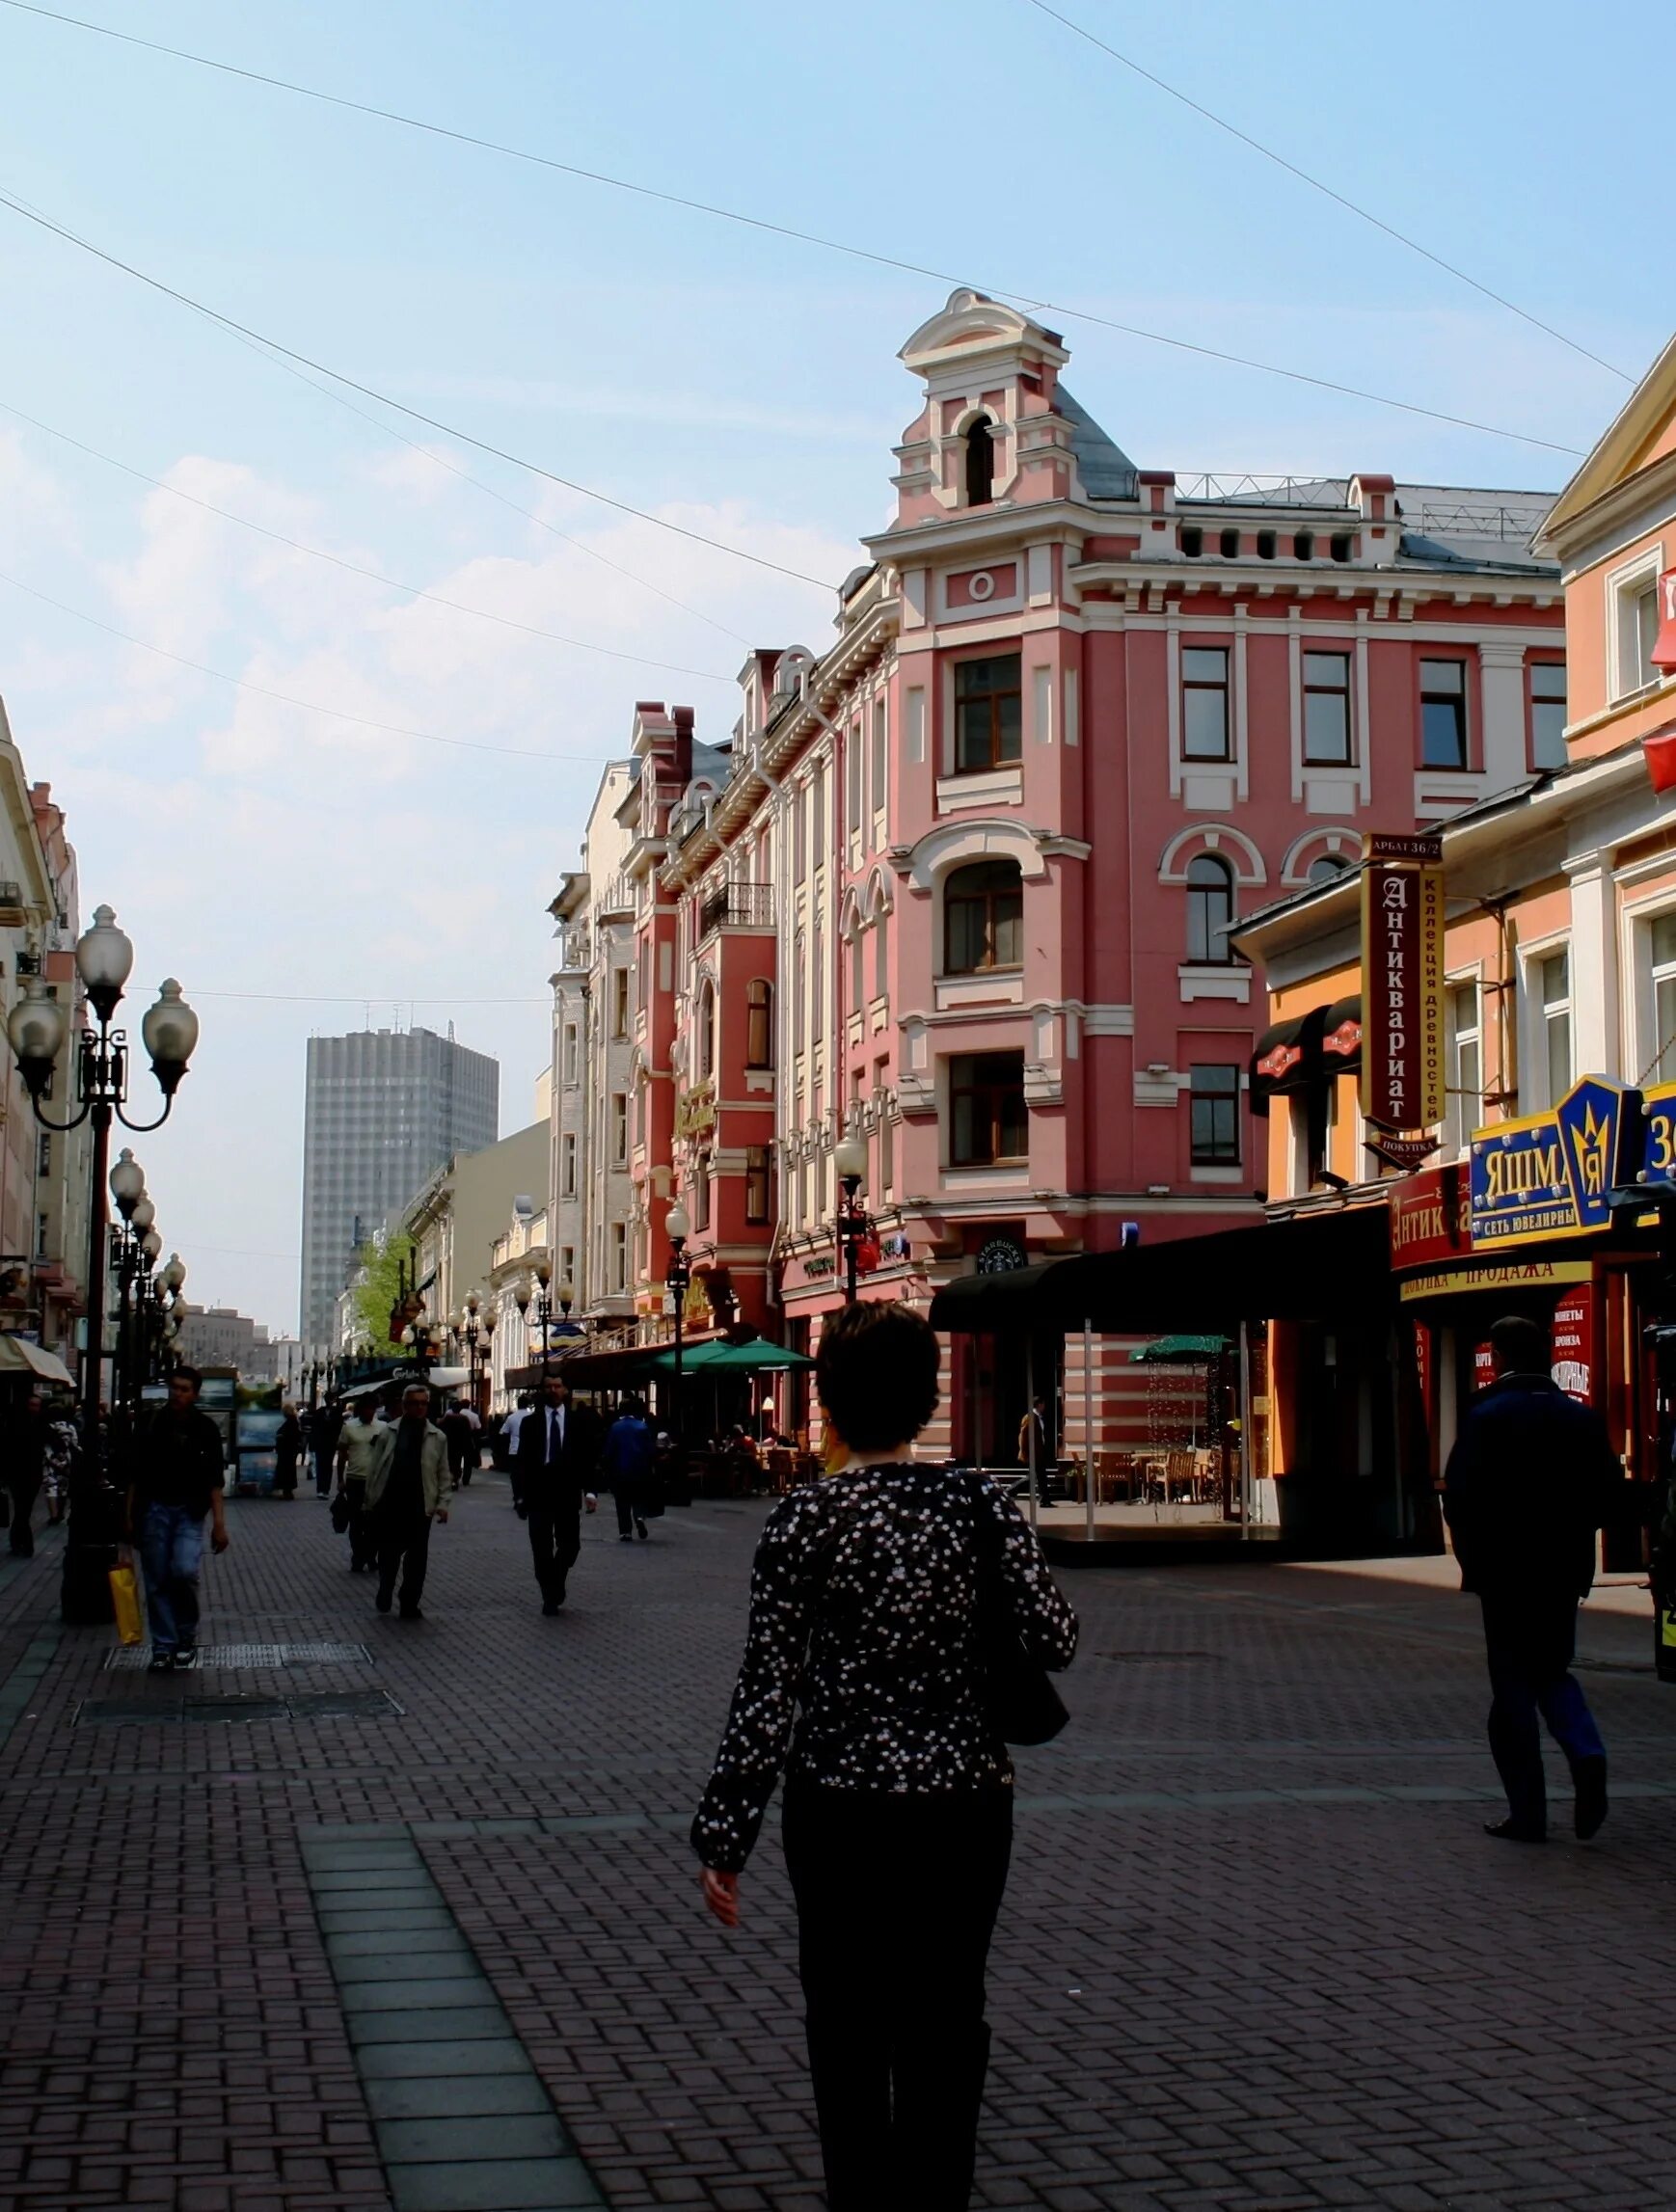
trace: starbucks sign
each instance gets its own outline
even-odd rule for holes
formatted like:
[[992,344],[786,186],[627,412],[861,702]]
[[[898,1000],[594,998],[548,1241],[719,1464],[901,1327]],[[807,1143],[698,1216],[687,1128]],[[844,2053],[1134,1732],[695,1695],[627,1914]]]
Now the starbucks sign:
[[1022,1269],[1029,1264],[1027,1251],[1017,1239],[1006,1236],[996,1236],[986,1242],[979,1250],[976,1259],[976,1273],[998,1273]]

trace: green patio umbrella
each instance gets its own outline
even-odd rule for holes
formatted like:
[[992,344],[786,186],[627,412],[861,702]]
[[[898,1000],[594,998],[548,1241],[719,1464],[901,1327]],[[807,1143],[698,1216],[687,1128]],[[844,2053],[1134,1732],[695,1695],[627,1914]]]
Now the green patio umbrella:
[[[683,1373],[689,1371],[747,1373],[812,1367],[815,1362],[807,1357],[780,1345],[758,1339],[738,1344],[712,1338],[683,1352],[681,1362]],[[676,1362],[673,1349],[655,1356],[648,1364],[657,1372],[674,1373]]]

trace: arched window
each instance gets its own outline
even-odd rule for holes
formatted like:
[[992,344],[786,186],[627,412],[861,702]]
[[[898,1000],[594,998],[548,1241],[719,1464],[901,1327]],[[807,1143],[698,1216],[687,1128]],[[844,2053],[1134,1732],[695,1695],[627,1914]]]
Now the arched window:
[[1234,918],[1234,877],[1228,862],[1215,854],[1203,853],[1192,860],[1187,872],[1187,959],[1192,962],[1225,964],[1234,958],[1225,933]]
[[716,1004],[714,987],[707,980],[701,986],[698,1011],[698,1080],[703,1081],[714,1075],[716,1060]]
[[1019,864],[1011,858],[973,862],[951,872],[944,888],[944,973],[952,976],[1022,966],[1022,884]]
[[994,454],[991,428],[988,418],[981,417],[966,431],[964,463],[966,505],[975,506],[990,503],[993,496]]
[[888,994],[889,975],[888,949],[888,912],[881,907],[877,913],[873,926],[875,940],[875,996],[882,998]]
[[1316,858],[1310,866],[1307,880],[1311,883],[1327,881],[1343,873],[1350,864],[1345,857],[1337,853],[1324,853]]
[[748,983],[746,994],[746,1045],[745,1066],[751,1069],[768,1069],[773,1066],[772,1038],[772,987],[766,979],[758,978]]

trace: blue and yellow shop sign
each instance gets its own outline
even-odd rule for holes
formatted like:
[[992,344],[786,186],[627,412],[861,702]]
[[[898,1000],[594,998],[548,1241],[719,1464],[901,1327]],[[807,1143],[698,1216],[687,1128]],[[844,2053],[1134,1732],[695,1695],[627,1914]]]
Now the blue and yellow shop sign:
[[[1581,1078],[1556,1107],[1535,1116],[1492,1125],[1473,1134],[1470,1158],[1470,1232],[1474,1247],[1573,1236],[1608,1226],[1608,1194],[1641,1164],[1631,1156],[1640,1140],[1639,1094],[1600,1076]],[[1676,1086],[1672,1086],[1672,1111],[1676,1114]]]
[[1645,1134],[1640,1179],[1651,1185],[1676,1185],[1676,1083],[1657,1086],[1646,1091],[1642,1098]]

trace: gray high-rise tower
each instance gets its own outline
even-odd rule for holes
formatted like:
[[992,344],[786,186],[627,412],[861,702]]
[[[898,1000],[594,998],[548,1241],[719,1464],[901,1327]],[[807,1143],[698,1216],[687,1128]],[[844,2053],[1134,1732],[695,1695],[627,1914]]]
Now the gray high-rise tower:
[[302,1245],[301,1335],[306,1343],[323,1344],[331,1335],[334,1307],[356,1251],[392,1210],[408,1201],[453,1153],[476,1151],[496,1142],[499,1132],[499,1066],[495,1060],[423,1029],[365,1032],[308,1040]]

